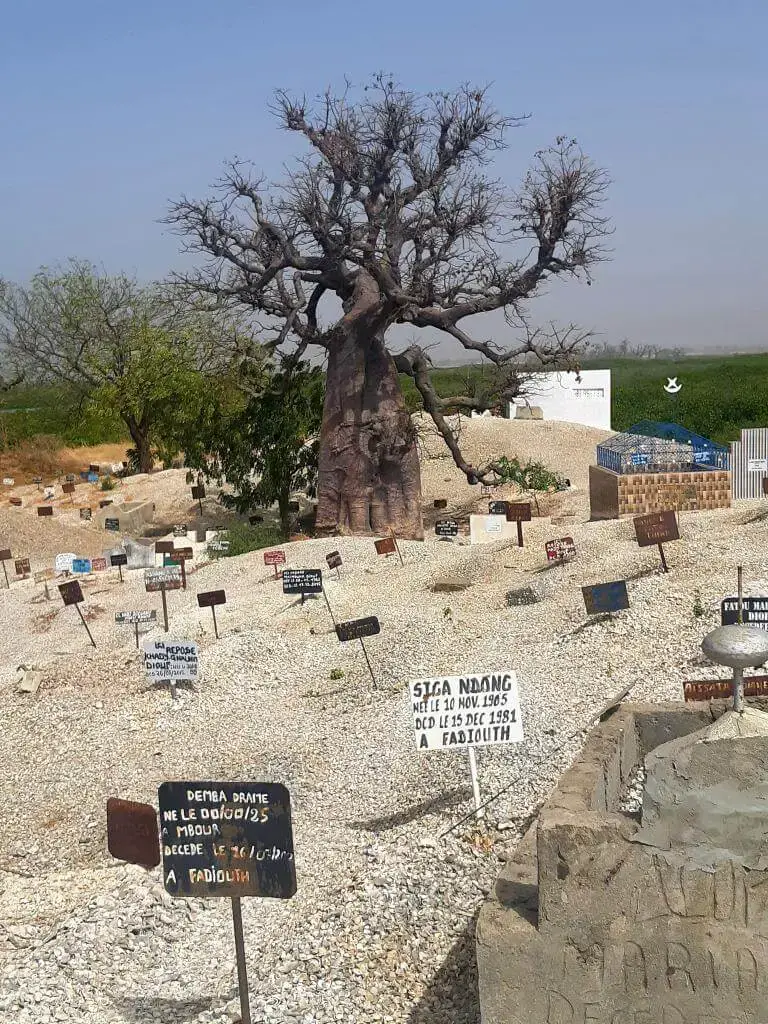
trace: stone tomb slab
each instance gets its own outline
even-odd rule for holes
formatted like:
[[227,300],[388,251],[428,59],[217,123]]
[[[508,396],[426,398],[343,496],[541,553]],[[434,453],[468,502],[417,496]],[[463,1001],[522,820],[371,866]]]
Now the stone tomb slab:
[[[749,868],[728,853],[698,860],[639,841],[640,824],[634,816],[618,811],[619,798],[635,766],[652,750],[643,740],[673,741],[712,726],[712,713],[695,706],[625,705],[592,732],[580,757],[563,777],[497,882],[494,892],[480,912],[476,935],[482,1024],[727,1024],[766,1024],[768,1020],[768,872]],[[751,780],[743,758],[762,764],[768,748],[753,736],[739,757],[747,790]],[[713,710],[719,717],[728,705],[721,701]]]

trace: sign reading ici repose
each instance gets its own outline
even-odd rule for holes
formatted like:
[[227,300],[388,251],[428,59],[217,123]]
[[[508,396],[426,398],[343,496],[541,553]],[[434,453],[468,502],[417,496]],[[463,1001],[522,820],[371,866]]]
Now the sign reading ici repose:
[[150,679],[159,681],[195,680],[198,675],[198,646],[194,641],[164,639],[166,640],[147,641],[143,644],[145,672]]
[[272,783],[194,782],[165,782],[158,788],[164,884],[170,895],[181,897],[270,897],[280,899],[290,898],[297,892],[289,793],[284,785]]
[[452,749],[500,743],[523,741],[523,731],[516,674],[509,669],[487,674],[417,680],[409,682],[417,748],[421,750]]

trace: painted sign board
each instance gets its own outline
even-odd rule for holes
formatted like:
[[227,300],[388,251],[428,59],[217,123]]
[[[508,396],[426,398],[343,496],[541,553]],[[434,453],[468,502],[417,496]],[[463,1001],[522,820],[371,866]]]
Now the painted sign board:
[[144,574],[145,590],[148,592],[155,592],[165,590],[181,589],[182,585],[182,579],[181,568],[178,566],[170,566],[168,567],[153,569],[146,569]]
[[139,610],[135,611],[124,611],[115,613],[115,620],[116,624],[130,624],[156,622],[157,616],[157,612],[154,610]]
[[274,551],[266,551],[263,556],[265,565],[273,565],[284,564],[286,561],[286,557],[285,552],[276,550]]
[[591,615],[618,611],[629,608],[629,604],[626,581],[622,580],[603,584],[581,587],[587,613]]
[[115,567],[127,565],[128,561],[128,557],[126,553],[114,553],[110,555],[110,566]]
[[73,561],[77,558],[77,555],[73,553],[62,553],[55,556],[54,566],[56,573],[67,572],[71,572],[72,570]]
[[501,515],[506,517],[509,502],[502,500],[495,500],[493,501],[489,501],[489,515]]
[[206,492],[204,486],[193,486],[191,489],[192,498],[196,500],[200,500],[206,496]]
[[547,541],[545,544],[545,549],[548,561],[563,561],[571,559],[575,557],[576,551],[575,544],[572,537],[566,537]]
[[501,670],[491,673],[410,681],[409,687],[417,749],[422,750],[455,749],[500,743],[522,742],[524,737],[516,673],[511,670]]
[[97,472],[89,471],[86,475],[87,482],[94,483],[98,482],[99,477]]
[[66,494],[72,494],[75,490],[75,486],[74,482],[66,482],[62,484],[62,492]]
[[12,559],[12,554],[10,549],[0,549],[0,561],[6,561]]
[[531,521],[532,517],[531,502],[506,502],[506,519],[510,522],[526,522]]
[[213,551],[228,552],[230,548],[230,540],[220,540],[216,539],[208,542],[208,548]]
[[751,473],[756,472],[768,472],[768,459],[762,458],[747,459],[747,471]]
[[322,571],[318,569],[284,569],[282,575],[283,594],[322,594]]
[[[683,687],[685,701],[706,701],[716,699],[726,699],[733,696],[733,679],[728,679],[685,681]],[[768,676],[764,675],[744,677],[744,697],[768,697]]]
[[435,523],[435,534],[439,537],[446,537],[450,538],[458,536],[458,522],[452,519],[445,519],[439,520]]
[[37,515],[40,517],[53,517],[53,507],[49,505],[42,505],[37,507]]
[[226,604],[226,598],[225,591],[222,589],[218,590],[198,593],[197,598],[199,607],[211,607]]
[[186,524],[178,524],[173,527],[173,537],[186,537],[188,532]]
[[165,554],[174,551],[174,542],[171,540],[164,540],[155,542],[155,554]]
[[339,551],[334,551],[326,555],[326,561],[330,569],[336,568],[337,570],[342,564],[342,558]]
[[91,562],[89,559],[79,558],[73,559],[71,571],[77,573],[86,574],[91,572]]
[[637,541],[640,547],[662,544],[679,539],[679,532],[676,514],[674,510],[659,511],[633,518]]
[[154,681],[194,680],[198,678],[199,664],[199,649],[196,642],[187,640],[163,639],[159,640],[147,641],[143,644],[145,674]]
[[445,509],[448,503],[446,498],[440,499],[435,499],[432,506],[436,509]]
[[374,616],[370,616],[354,620],[350,620],[346,622],[341,622],[336,625],[336,632],[340,642],[345,642],[379,634],[381,630],[378,618]]
[[21,576],[28,575],[31,571],[30,561],[29,558],[21,558],[15,560],[15,569],[16,575]]
[[84,599],[79,581],[74,580],[65,583],[59,584],[58,588],[62,597],[64,605],[68,606],[81,603]]
[[397,548],[396,547],[395,539],[391,537],[375,540],[375,549],[378,554],[383,554],[388,555],[396,553]]
[[118,518],[105,518],[104,523],[105,530],[113,532],[119,532],[120,525]]
[[[742,597],[742,624],[754,626],[768,630],[768,597],[762,596]],[[738,598],[730,597],[723,600],[721,604],[721,626],[738,624]]]
[[107,560],[102,557],[97,558],[93,558],[91,561],[91,570],[94,572],[105,571],[107,568]]
[[169,895],[181,897],[260,897],[289,899],[297,892],[289,792],[284,785],[274,783],[189,781],[164,783],[158,788],[164,885]]

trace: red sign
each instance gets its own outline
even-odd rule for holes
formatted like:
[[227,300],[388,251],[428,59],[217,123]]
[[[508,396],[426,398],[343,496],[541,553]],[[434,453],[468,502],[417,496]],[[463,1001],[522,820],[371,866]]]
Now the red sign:
[[574,557],[576,553],[575,544],[572,537],[566,537],[558,539],[550,540],[545,543],[546,556],[549,561],[563,561]]
[[286,561],[286,554],[282,551],[277,550],[273,551],[268,551],[264,553],[264,565],[273,565],[284,564]]
[[91,565],[92,571],[103,571],[107,569],[107,560],[104,558],[95,558],[91,560]]
[[389,537],[375,541],[375,549],[378,554],[385,554],[387,555],[396,553],[396,544],[394,538]]
[[117,859],[142,866],[148,869],[156,867],[161,859],[157,813],[151,805],[109,797],[107,801],[107,842],[109,853]]
[[[713,699],[729,698],[733,696],[733,679],[719,679],[717,680],[685,681],[683,685],[685,701],[703,701]],[[744,697],[768,697],[768,675],[744,677]]]

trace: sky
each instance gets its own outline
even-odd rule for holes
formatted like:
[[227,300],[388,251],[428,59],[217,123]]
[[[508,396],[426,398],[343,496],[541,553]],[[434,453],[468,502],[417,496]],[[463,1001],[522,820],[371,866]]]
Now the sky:
[[[74,257],[149,280],[190,264],[179,239],[162,221],[170,202],[184,194],[202,199],[231,157],[250,159],[273,181],[302,149],[297,139],[280,130],[267,108],[276,88],[314,95],[329,85],[362,84],[380,69],[415,91],[452,88],[464,82],[490,86],[490,98],[504,113],[532,116],[510,136],[510,147],[495,161],[494,172],[514,189],[536,151],[561,134],[573,137],[612,178],[607,207],[614,229],[611,262],[597,268],[593,285],[557,280],[530,307],[534,321],[576,322],[605,342],[679,346],[695,351],[768,350],[768,273],[762,247],[768,234],[768,59],[768,4],[755,0],[621,3],[616,0],[475,2],[399,0],[375,4],[333,0],[283,3],[140,0],[122,4],[84,0],[28,0],[5,5],[0,30],[0,277],[23,282],[41,265],[52,266]],[[505,341],[510,329],[498,318],[489,332]],[[437,355],[450,362],[453,342]]]

